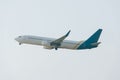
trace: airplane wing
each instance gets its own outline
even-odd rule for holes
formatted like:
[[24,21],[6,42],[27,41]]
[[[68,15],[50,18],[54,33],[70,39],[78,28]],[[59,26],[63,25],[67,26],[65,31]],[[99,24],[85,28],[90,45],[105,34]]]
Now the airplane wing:
[[63,36],[55,40],[50,43],[51,46],[55,46],[55,48],[57,51],[57,47],[60,46],[62,41],[68,36],[71,31],[72,30],[69,30],[66,35]]

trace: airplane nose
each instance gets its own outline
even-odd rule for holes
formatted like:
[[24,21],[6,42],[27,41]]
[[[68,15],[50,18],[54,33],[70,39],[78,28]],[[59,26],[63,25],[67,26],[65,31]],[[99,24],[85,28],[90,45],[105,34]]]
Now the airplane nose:
[[20,39],[16,38],[14,39],[17,41]]

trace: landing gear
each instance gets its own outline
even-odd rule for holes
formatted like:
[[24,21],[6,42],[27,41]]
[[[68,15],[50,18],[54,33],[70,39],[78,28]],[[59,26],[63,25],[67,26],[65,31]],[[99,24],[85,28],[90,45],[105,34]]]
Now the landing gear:
[[19,43],[20,46],[22,43]]
[[50,46],[54,47],[56,51],[57,49],[58,51],[58,47],[62,45],[60,43],[52,42],[51,44],[50,42]]
[[56,51],[58,48],[55,48]]

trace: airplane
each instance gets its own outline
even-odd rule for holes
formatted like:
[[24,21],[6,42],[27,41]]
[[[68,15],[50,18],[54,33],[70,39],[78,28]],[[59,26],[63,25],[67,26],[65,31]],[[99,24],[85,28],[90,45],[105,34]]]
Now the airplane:
[[102,42],[98,42],[100,36],[102,31],[102,29],[98,29],[94,34],[87,39],[82,41],[75,41],[69,40],[65,40],[68,35],[70,34],[71,30],[68,31],[67,34],[66,34],[63,36],[57,39],[53,38],[43,37],[35,36],[27,35],[19,36],[16,38],[15,39],[18,43],[19,41],[19,45],[24,44],[26,44],[39,45],[43,46],[44,49],[53,49],[58,50],[58,48],[66,49],[79,50],[86,49],[90,49],[98,47],[98,45]]

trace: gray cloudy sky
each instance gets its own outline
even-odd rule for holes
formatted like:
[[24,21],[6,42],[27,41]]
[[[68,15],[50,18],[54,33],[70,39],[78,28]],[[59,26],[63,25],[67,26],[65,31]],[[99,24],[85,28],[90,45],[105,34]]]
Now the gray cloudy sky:
[[[120,38],[119,34],[120,34],[120,0],[0,0],[0,38],[0,80],[120,80]],[[74,51],[73,50],[59,49],[58,51],[52,50],[48,50],[44,49],[40,46],[28,45],[23,45],[19,46],[17,42],[13,39],[20,35],[33,35],[51,37],[57,38],[63,35],[70,29],[72,30],[71,35],[66,39],[71,40],[81,40],[86,39],[98,29],[98,28],[102,28],[103,30],[100,40],[102,43],[98,48],[90,50]]]

